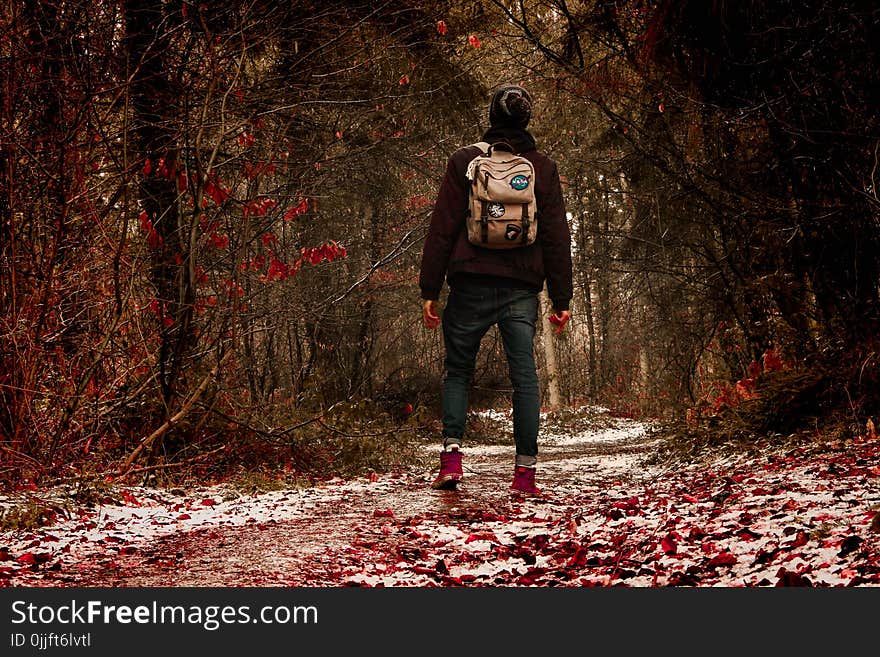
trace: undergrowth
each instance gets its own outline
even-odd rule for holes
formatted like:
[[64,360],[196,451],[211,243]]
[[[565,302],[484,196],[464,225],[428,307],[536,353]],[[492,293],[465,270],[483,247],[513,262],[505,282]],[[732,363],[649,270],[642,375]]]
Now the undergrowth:
[[421,406],[406,411],[390,411],[380,403],[368,399],[336,403],[329,408],[306,404],[295,406],[287,401],[258,408],[226,409],[221,413],[194,413],[176,424],[150,449],[143,451],[124,475],[120,467],[158,421],[144,421],[136,434],[92,440],[88,453],[64,464],[63,469],[43,470],[31,463],[29,471],[10,469],[0,473],[0,491],[17,493],[69,484],[77,490],[77,504],[109,495],[103,487],[119,484],[161,487],[190,486],[229,483],[251,491],[310,485],[334,477],[344,478],[399,469],[419,462],[421,447],[441,434],[431,413]]
[[29,499],[18,503],[13,503],[8,506],[0,507],[0,532],[27,530],[35,530],[52,524],[58,516],[67,514],[64,510],[58,506],[34,499]]
[[685,419],[665,423],[654,432],[660,445],[651,458],[652,462],[697,460],[706,452],[752,452],[756,455],[769,448],[783,449],[806,444],[817,446],[862,438],[874,431],[872,415],[878,408],[877,390],[854,384],[855,378],[846,368],[834,369],[816,367],[812,369],[794,368],[765,373],[755,380],[754,392],[748,398],[718,405],[709,411],[698,408]]

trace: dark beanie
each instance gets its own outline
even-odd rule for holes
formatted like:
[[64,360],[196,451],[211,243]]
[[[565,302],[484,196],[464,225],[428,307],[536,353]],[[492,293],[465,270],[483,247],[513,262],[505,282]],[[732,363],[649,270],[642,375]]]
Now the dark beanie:
[[489,120],[491,126],[505,126],[525,128],[531,118],[532,104],[532,98],[525,89],[516,85],[506,85],[501,87],[494,93],[489,110]]

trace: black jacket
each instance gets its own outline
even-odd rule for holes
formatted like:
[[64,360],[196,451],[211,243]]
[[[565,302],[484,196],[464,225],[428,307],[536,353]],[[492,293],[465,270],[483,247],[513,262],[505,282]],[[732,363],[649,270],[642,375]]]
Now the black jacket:
[[571,239],[557,166],[554,161],[535,149],[531,136],[524,132],[528,138],[512,144],[517,149],[523,144],[530,149],[519,153],[532,163],[535,168],[538,230],[535,244],[508,250],[485,249],[468,242],[465,222],[468,211],[468,182],[465,174],[469,162],[481,153],[479,147],[470,146],[459,149],[448,160],[446,173],[437,196],[422,254],[420,277],[422,299],[438,299],[445,278],[451,287],[457,279],[463,277],[484,279],[495,284],[527,287],[537,292],[542,289],[545,281],[554,310],[568,310],[573,291],[572,276]]

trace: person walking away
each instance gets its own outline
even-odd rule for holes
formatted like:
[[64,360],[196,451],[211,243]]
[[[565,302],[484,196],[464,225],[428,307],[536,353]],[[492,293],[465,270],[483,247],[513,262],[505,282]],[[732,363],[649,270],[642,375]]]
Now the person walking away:
[[[512,492],[540,495],[535,478],[537,464],[540,403],[534,351],[534,340],[539,309],[538,295],[546,284],[552,308],[549,319],[560,333],[570,319],[569,305],[572,297],[571,241],[557,163],[540,151],[527,127],[532,115],[532,96],[519,85],[505,85],[495,90],[489,105],[489,126],[480,144],[462,147],[450,156],[433,210],[421,257],[420,284],[424,322],[431,330],[441,324],[438,302],[445,279],[450,289],[441,322],[445,352],[442,392],[442,444],[439,473],[431,484],[434,489],[456,489],[463,478],[462,459],[469,391],[481,339],[492,325],[497,325],[503,341],[512,388],[513,428],[516,449]],[[499,153],[508,150],[530,162],[535,179],[529,180],[528,171],[509,179],[509,187],[526,192],[532,184],[537,214],[529,218],[527,206],[507,214],[517,221],[501,227],[502,239],[518,240],[512,248],[488,248],[486,241],[479,243],[479,224],[470,224],[468,218],[472,202],[471,179],[475,158],[486,156],[486,151]],[[496,203],[482,202],[483,240],[487,238],[489,218],[506,211]],[[534,242],[518,241],[531,225]],[[484,181],[488,192],[489,175]]]

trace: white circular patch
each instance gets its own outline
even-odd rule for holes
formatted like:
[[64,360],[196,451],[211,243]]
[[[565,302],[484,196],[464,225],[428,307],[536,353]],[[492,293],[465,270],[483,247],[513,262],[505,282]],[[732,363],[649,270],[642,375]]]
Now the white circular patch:
[[499,218],[505,214],[505,208],[503,204],[495,202],[496,203],[490,203],[488,207],[488,214],[494,218]]

